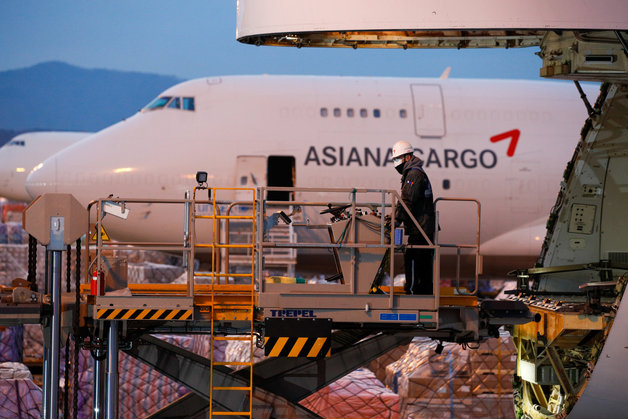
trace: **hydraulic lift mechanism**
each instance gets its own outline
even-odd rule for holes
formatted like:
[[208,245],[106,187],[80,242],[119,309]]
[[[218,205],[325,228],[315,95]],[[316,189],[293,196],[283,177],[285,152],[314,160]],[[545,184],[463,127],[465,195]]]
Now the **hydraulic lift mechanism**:
[[[52,274],[52,335],[49,373],[45,386],[49,407],[43,416],[54,417],[57,411],[59,330],[73,333],[75,344],[91,351],[95,361],[94,384],[94,417],[116,417],[118,387],[117,362],[119,349],[188,387],[194,392],[156,415],[165,418],[173,411],[200,412],[209,409],[210,415],[251,416],[254,411],[268,411],[274,417],[315,417],[297,402],[380,355],[419,336],[461,343],[478,342],[495,335],[502,325],[526,324],[535,318],[522,301],[480,303],[476,295],[461,287],[441,287],[439,274],[442,249],[470,249],[479,257],[479,203],[473,200],[437,199],[436,207],[470,202],[477,207],[477,242],[468,244],[442,244],[437,239],[419,247],[434,251],[434,295],[408,295],[390,279],[395,277],[395,253],[406,247],[386,221],[399,199],[396,191],[373,189],[262,188],[248,189],[208,188],[201,183],[183,200],[151,200],[124,198],[99,199],[84,208],[61,209],[48,203],[75,202],[70,195],[50,194],[39,197],[25,212],[25,228],[45,245],[49,236],[41,236],[36,220],[51,220],[54,233],[60,216],[74,233],[61,243],[65,246],[84,234],[85,268],[81,271],[82,283],[60,296],[60,279]],[[181,243],[127,243],[102,240],[105,215],[124,219],[139,203],[179,206],[184,224]],[[132,249],[180,252],[187,261],[186,282],[181,284],[127,284],[123,252]],[[336,272],[319,282],[272,274],[264,259],[283,247],[306,252],[318,252]],[[185,334],[209,333],[214,341],[240,341],[249,346],[249,359],[228,360],[206,359],[162,341],[152,333]],[[8,323],[16,309],[30,314],[28,321],[35,322],[48,316],[49,299],[41,297],[35,305],[15,297],[0,307],[3,320]],[[302,232],[297,240],[275,241],[271,233],[283,224]],[[268,191],[289,192],[289,201],[268,201]],[[253,346],[264,347],[266,360],[253,364]],[[198,256],[209,259],[211,265],[203,270],[195,268]],[[308,199],[308,195],[329,197],[330,203]],[[28,296],[37,294],[25,287]]]

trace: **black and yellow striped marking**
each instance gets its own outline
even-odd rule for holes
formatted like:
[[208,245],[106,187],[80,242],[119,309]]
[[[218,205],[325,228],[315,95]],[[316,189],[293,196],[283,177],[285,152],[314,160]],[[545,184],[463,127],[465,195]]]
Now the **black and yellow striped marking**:
[[265,355],[272,357],[297,357],[320,358],[329,357],[331,354],[331,339],[326,337],[265,337]]
[[96,319],[103,320],[180,320],[178,321],[188,320],[192,317],[193,311],[192,309],[98,309],[96,315]]
[[265,355],[271,357],[291,357],[323,358],[331,356],[331,327],[332,323],[331,319],[305,318],[265,318],[265,337],[264,341]]

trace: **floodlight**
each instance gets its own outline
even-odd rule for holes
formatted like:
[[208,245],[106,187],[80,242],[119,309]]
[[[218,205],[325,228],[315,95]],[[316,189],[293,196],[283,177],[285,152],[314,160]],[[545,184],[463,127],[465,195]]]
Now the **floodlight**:
[[116,217],[123,219],[127,219],[130,211],[129,209],[125,207],[125,203],[120,203],[109,201],[104,201],[102,209],[105,214],[110,214]]
[[201,185],[207,182],[208,176],[207,172],[201,171],[197,171],[196,176],[196,180],[199,185]]

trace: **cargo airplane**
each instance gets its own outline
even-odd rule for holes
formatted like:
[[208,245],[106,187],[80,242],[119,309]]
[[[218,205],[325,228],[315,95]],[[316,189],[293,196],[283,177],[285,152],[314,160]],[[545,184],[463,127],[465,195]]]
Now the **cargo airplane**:
[[25,184],[28,174],[37,166],[43,164],[44,160],[63,149],[91,134],[86,132],[41,131],[24,133],[16,136],[0,148],[0,196],[12,201],[29,202],[31,199],[25,188]]
[[[327,188],[399,188],[399,177],[391,162],[391,145],[400,139],[411,141],[431,180],[436,196],[477,198],[482,204],[482,233],[481,252],[485,259],[485,271],[491,257],[508,262],[499,271],[529,264],[537,257],[544,235],[547,215],[556,197],[563,170],[579,137],[579,126],[587,114],[575,88],[568,83],[530,81],[293,76],[217,76],[192,80],[171,87],[133,116],[103,130],[55,154],[30,174],[25,185],[31,197],[48,192],[72,192],[84,205],[96,197],[181,198],[194,184],[197,170],[208,171],[208,185],[218,187],[287,186]],[[129,218],[137,219],[133,227],[111,217],[105,225],[110,236],[124,240],[180,241],[183,221],[167,211],[147,206],[134,209]],[[467,229],[473,218],[446,212],[441,215],[442,234]],[[586,86],[589,96],[596,95],[593,86]]]

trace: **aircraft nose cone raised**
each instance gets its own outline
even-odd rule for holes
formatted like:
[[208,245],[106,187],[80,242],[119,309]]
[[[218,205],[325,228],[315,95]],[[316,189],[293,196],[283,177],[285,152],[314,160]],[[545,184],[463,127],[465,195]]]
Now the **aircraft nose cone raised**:
[[58,186],[56,168],[56,157],[51,157],[33,169],[26,179],[26,190],[32,199],[36,198],[36,197],[45,193],[51,193],[58,192]]

